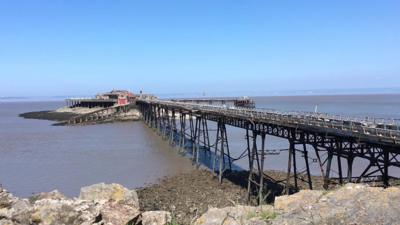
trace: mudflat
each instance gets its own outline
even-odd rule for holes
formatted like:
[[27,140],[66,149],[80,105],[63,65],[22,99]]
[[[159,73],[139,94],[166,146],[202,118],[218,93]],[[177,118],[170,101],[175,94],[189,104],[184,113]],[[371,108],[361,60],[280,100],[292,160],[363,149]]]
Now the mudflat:
[[73,117],[77,116],[78,114],[73,113],[69,112],[65,112],[47,111],[38,111],[36,112],[28,112],[20,114],[18,115],[21,117],[28,119],[39,119],[55,121],[63,121],[71,119]]

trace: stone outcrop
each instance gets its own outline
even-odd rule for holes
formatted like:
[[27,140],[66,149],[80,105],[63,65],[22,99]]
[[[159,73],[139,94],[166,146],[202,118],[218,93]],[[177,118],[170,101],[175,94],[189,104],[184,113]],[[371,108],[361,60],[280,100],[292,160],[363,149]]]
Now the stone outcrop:
[[330,191],[312,191],[308,190],[302,191],[293,195],[277,197],[274,206],[249,207],[243,206],[230,207],[222,209],[212,209],[196,220],[195,225],[249,225],[274,224],[272,225],[284,224],[288,225],[303,224],[385,224],[400,224],[400,188],[394,187],[385,189],[376,187],[371,187],[361,184],[348,184],[338,189]]
[[142,225],[163,225],[171,223],[172,221],[171,213],[164,211],[149,211],[142,213]]
[[15,197],[4,189],[0,189],[0,225],[7,224],[19,225],[20,224],[64,225],[87,225],[91,224],[104,225],[124,225],[134,220],[140,216],[138,197],[135,190],[129,190],[118,184],[106,184],[102,183],[82,188],[79,198],[67,198],[58,191],[54,191],[47,193],[41,193],[28,199],[20,199]]
[[79,199],[83,200],[90,201],[97,203],[102,203],[105,201],[112,201],[116,202],[130,205],[136,208],[139,208],[139,202],[137,194],[135,190],[130,190],[126,188],[121,185],[115,183],[111,184],[100,183],[89,186],[81,188]]
[[266,225],[268,219],[273,219],[276,215],[272,206],[266,205],[257,207],[245,206],[239,206],[223,208],[222,209],[214,208],[209,209],[206,213],[196,220],[195,225],[218,225],[222,224],[227,225]]
[[[203,215],[194,219],[194,225],[273,225],[284,224],[289,225],[300,224],[388,224],[400,224],[400,188],[394,187],[385,189],[358,184],[347,184],[343,187],[330,191],[316,191],[304,190],[293,195],[277,197],[274,205],[250,206],[236,206],[224,208],[211,208]],[[15,197],[4,189],[0,188],[0,225],[20,225],[24,224],[59,225],[145,225],[160,225],[175,224],[170,212],[162,211],[156,211],[140,212],[138,199],[136,191],[127,189],[119,184],[107,184],[101,183],[82,188],[79,198],[68,198],[57,191],[39,194],[27,199],[23,199]]]

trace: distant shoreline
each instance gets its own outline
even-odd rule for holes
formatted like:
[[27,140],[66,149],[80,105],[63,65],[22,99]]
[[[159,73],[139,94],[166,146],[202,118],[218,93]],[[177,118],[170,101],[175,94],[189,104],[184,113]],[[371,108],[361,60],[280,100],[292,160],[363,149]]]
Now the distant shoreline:
[[[324,93],[310,93],[288,94],[264,94],[266,95],[251,94],[245,95],[252,98],[266,97],[270,98],[277,97],[319,97],[350,96],[393,96],[400,95],[400,92],[390,92],[386,93]],[[10,96],[12,97],[0,97],[0,103],[10,103],[17,102],[15,103],[22,102],[20,103],[27,102],[64,102],[66,98],[48,97],[16,97]],[[232,98],[239,97],[243,96],[243,92],[242,94],[230,95],[221,94],[219,95],[212,95],[206,96],[189,94],[185,95],[164,94],[160,94],[160,99],[178,99],[183,98],[181,99],[190,98],[216,98],[225,97]]]

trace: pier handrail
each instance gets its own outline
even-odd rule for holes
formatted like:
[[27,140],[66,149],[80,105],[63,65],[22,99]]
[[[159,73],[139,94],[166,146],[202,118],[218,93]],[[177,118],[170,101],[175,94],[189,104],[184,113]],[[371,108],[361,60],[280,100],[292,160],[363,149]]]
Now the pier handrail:
[[217,113],[222,115],[246,118],[263,122],[271,123],[272,122],[291,125],[301,125],[316,128],[328,128],[345,132],[350,132],[353,134],[363,134],[363,135],[389,139],[396,143],[400,140],[400,120],[393,119],[389,120],[385,119],[378,119],[370,117],[360,118],[337,115],[330,115],[325,113],[305,112],[287,112],[270,109],[231,107],[212,105],[170,101],[162,100],[139,100],[149,103],[161,104],[172,107],[180,107],[189,110],[196,110],[205,113]]

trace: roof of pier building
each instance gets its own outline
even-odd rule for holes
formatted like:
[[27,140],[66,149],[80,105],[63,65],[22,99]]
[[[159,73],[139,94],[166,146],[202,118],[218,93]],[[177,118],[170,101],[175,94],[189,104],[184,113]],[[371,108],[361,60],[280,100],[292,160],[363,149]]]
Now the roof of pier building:
[[112,90],[111,92],[101,93],[103,94],[98,94],[96,95],[96,99],[111,99],[128,98],[134,98],[135,96],[132,92],[125,90]]

